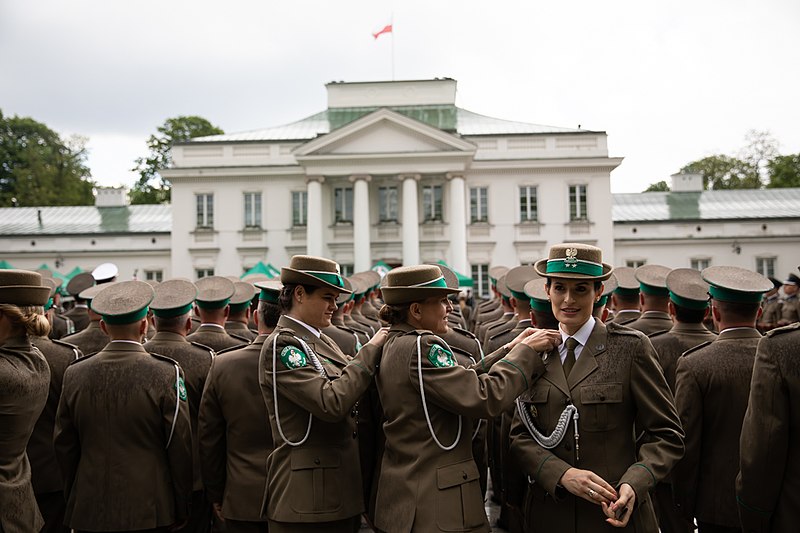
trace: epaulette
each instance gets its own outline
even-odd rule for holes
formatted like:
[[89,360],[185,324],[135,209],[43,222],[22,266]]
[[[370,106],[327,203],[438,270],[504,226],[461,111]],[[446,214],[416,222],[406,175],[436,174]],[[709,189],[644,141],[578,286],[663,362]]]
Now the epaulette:
[[628,335],[640,337],[645,337],[644,333],[634,329],[630,328],[618,323],[607,323],[605,325],[608,331],[611,332]]
[[92,357],[99,353],[100,352],[91,352],[93,353],[85,354],[71,362],[70,362],[68,366],[71,366],[80,362],[87,360]]
[[82,353],[79,347],[59,339],[51,339],[52,343],[71,349],[75,356],[75,360],[82,358]]
[[157,353],[151,352],[148,353],[155,358],[165,362],[167,362],[173,365],[177,365],[180,366],[178,362],[171,358]]
[[665,329],[665,330],[658,331],[648,335],[647,334],[648,338],[653,338],[664,334],[669,332],[670,331],[669,329]]
[[251,342],[250,340],[244,337],[237,335],[238,334],[228,332],[228,335],[236,339],[248,344]]
[[245,347],[241,346],[231,346],[233,347],[228,347],[223,349],[216,352],[215,353],[216,356],[223,355],[221,354],[239,350]]
[[471,339],[477,339],[476,335],[469,331],[459,327],[451,327],[452,330],[467,337]]
[[770,337],[791,331],[795,330],[800,329],[800,322],[796,322],[791,324],[770,330],[766,334],[767,337]]
[[502,331],[500,331],[492,335],[487,338],[487,341],[493,340],[500,337],[505,335],[517,328],[513,328],[508,330]]
[[681,354],[681,357],[684,357],[703,348],[714,342],[709,340],[702,343],[687,350]]
[[[222,352],[215,352],[212,348],[198,342],[193,341],[189,341],[190,343],[191,344],[202,349],[211,353],[212,357]],[[233,347],[238,349],[238,346]]]

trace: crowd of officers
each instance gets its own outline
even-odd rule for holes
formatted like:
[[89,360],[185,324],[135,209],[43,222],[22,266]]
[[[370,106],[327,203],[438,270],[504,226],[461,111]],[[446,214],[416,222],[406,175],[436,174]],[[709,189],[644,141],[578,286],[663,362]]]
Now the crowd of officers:
[[[550,265],[490,268],[492,298],[477,303],[458,289],[457,276],[445,266],[424,265],[395,269],[383,278],[373,270],[342,278],[335,262],[297,255],[277,280],[212,276],[198,280],[118,281],[113,263],[76,276],[64,287],[45,272],[0,271],[0,532],[67,531],[356,531],[365,525],[377,531],[488,531],[483,501],[489,497],[500,506],[499,526],[513,532],[610,530],[614,526],[647,532],[795,531],[800,523],[800,408],[800,334],[797,274],[780,281],[735,267],[712,267],[702,272],[651,265],[610,269],[583,278],[604,283],[593,304],[591,325],[600,324],[604,337],[579,331],[567,339],[561,311],[551,299]],[[548,261],[570,269],[583,245],[567,245]],[[442,313],[413,305],[439,295],[443,296]],[[627,449],[622,470],[615,474],[617,449]],[[65,312],[58,298],[65,291],[74,304]]]

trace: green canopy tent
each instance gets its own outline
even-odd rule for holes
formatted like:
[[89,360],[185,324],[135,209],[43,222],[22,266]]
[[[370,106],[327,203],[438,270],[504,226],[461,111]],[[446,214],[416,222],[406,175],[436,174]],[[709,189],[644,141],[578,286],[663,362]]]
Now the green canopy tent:
[[260,261],[259,262],[240,276],[240,279],[252,274],[261,274],[266,276],[271,279],[275,279],[277,270],[271,265],[267,265]]
[[386,275],[392,267],[386,263],[382,261],[378,261],[377,263],[372,266],[371,270],[378,272],[382,277]]
[[271,272],[271,277],[274,278],[279,278],[280,276],[280,270],[278,269],[270,263],[268,263],[264,266]]
[[5,260],[0,260],[0,269],[13,269],[14,267],[9,263]]
[[473,287],[474,285],[472,278],[466,276],[456,271],[445,262],[441,260],[437,263],[444,266],[445,266],[451,269],[456,275],[458,279],[459,283],[459,287]]

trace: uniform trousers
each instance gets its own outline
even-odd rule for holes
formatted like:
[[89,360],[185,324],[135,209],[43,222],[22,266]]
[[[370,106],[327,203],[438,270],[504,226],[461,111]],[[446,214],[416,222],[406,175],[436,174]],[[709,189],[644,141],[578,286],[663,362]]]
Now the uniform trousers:
[[192,492],[192,503],[191,512],[187,526],[185,527],[185,531],[195,533],[207,533],[211,531],[212,513],[212,509],[210,504],[206,498],[203,490]]
[[36,499],[45,524],[39,533],[69,533],[70,528],[64,525],[64,520],[66,503],[64,499],[64,493],[61,491],[48,493],[36,494]]
[[277,522],[269,519],[268,528],[270,533],[353,533],[358,531],[360,527],[361,519],[360,515],[337,521],[313,523],[295,523]]
[[692,523],[683,516],[674,503],[671,484],[662,482],[657,484],[652,498],[661,533],[693,533],[694,527]]

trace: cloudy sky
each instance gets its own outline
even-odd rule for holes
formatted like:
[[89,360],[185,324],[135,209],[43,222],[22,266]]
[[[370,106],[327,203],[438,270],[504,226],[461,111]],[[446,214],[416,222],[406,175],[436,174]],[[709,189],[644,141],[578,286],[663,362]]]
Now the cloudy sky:
[[767,130],[779,141],[781,153],[800,153],[800,3],[796,0],[613,0],[516,1],[374,0],[309,1],[91,0],[0,0],[0,107],[5,115],[31,116],[63,134],[88,136],[92,177],[102,185],[133,184],[133,159],[146,154],[146,139],[168,117],[191,114],[203,116],[229,133],[292,122],[325,108],[327,82],[392,79],[391,38],[372,39],[371,34],[393,18],[395,79],[450,77],[458,80],[457,105],[482,114],[533,123],[607,131],[610,155],[626,158],[612,174],[613,192],[637,192],[677,171],[686,163],[714,153],[734,154],[743,147],[748,129]]

